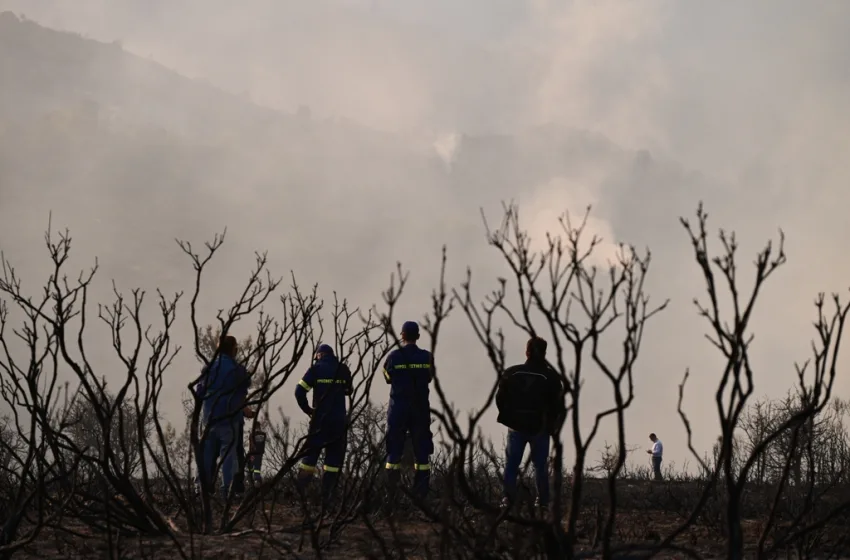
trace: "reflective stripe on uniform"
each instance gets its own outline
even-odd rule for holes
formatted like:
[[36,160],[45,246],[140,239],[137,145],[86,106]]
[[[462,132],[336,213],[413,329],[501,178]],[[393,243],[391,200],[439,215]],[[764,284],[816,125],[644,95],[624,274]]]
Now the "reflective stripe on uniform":
[[391,463],[387,462],[385,466],[386,469],[394,470],[398,470],[402,467],[400,463]]
[[299,381],[298,385],[305,389],[306,391],[310,391],[312,387],[306,382],[302,379],[303,380]]
[[429,470],[431,469],[430,464],[425,463],[427,464],[414,464],[414,470],[422,471]]
[[326,465],[325,464],[323,468],[325,472],[339,472],[341,467],[337,467]]
[[314,472],[318,472],[316,467],[311,465],[307,465],[302,463],[300,466],[300,469],[306,471],[316,473]]

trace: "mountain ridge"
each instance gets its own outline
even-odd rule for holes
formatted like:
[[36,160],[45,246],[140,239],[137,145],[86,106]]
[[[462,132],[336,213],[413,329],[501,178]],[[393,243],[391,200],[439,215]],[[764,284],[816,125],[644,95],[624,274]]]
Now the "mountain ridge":
[[[596,208],[628,238],[640,229],[640,222],[689,206],[694,190],[708,191],[709,178],[695,177],[675,165],[654,159],[648,152],[624,150],[600,134],[552,125],[533,126],[511,134],[458,134],[451,154],[439,155],[428,139],[385,132],[341,119],[314,119],[308,113],[289,115],[254,103],[110,44],[65,31],[56,31],[8,12],[0,13],[0,79],[15,86],[0,92],[0,116],[32,133],[33,122],[50,121],[47,143],[58,156],[80,141],[70,139],[56,144],[59,120],[81,139],[87,134],[102,135],[91,154],[79,153],[49,180],[57,190],[69,191],[61,182],[79,183],[88,180],[101,184],[99,197],[129,190],[154,191],[184,200],[173,208],[185,208],[192,196],[211,196],[220,203],[219,214],[227,215],[223,205],[256,204],[282,190],[293,195],[321,193],[351,207],[359,207],[368,200],[373,213],[393,212],[393,197],[428,193],[427,203],[447,220],[457,219],[497,200],[532,197],[560,176],[584,183],[597,194]],[[78,176],[77,159],[104,160],[104,168],[131,168],[139,175],[169,171],[174,177],[151,181],[149,186],[128,187],[137,181],[120,174],[98,179],[99,169],[92,167],[94,177]],[[7,167],[19,168],[28,164],[19,142],[12,140]],[[650,206],[635,204],[647,200],[647,188],[664,203]],[[31,166],[40,173],[41,157],[33,157]],[[289,209],[283,215],[296,220],[295,210]],[[120,154],[110,144],[124,145]],[[122,140],[109,139],[116,133]]]

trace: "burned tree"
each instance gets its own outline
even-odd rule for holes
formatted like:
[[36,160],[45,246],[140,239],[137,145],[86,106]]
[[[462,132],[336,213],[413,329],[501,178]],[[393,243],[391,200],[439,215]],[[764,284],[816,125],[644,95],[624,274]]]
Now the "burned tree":
[[[601,539],[607,555],[617,513],[616,478],[625,461],[625,412],[633,401],[633,368],[637,359],[646,322],[667,305],[651,306],[642,286],[649,267],[649,254],[642,256],[633,248],[620,245],[616,260],[600,270],[590,259],[601,240],[594,237],[583,247],[585,220],[574,226],[566,215],[561,221],[561,233],[548,236],[543,250],[533,250],[528,234],[521,228],[517,206],[508,206],[501,226],[495,230],[487,229],[487,242],[501,254],[511,277],[499,279],[499,287],[479,305],[474,299],[470,274],[460,289],[450,290],[445,285],[445,251],[439,287],[432,296],[433,309],[425,323],[435,349],[441,325],[456,304],[462,310],[496,372],[486,401],[462,427],[458,412],[453,409],[437,375],[434,384],[441,410],[432,410],[446,436],[450,461],[446,491],[455,494],[443,497],[442,511],[425,511],[445,527],[443,538],[451,541],[455,550],[508,549],[517,543],[499,542],[496,525],[503,520],[535,528],[543,538],[543,548],[550,557],[570,556],[575,544],[575,534],[582,503],[582,483],[589,449],[603,420],[612,416],[617,422],[621,452],[610,475],[610,503]],[[571,435],[576,454],[566,532],[562,526],[563,446],[560,436],[554,438],[552,517],[545,519],[520,518],[509,512],[501,513],[480,491],[481,469],[493,471],[495,451],[477,432],[478,422],[493,402],[498,379],[506,364],[504,330],[497,325],[502,320],[516,332],[549,338],[555,354],[550,361],[570,389],[568,405],[571,413]],[[612,386],[612,406],[598,412],[589,431],[580,429],[581,393],[588,362],[600,370]],[[603,358],[606,334],[616,328],[621,329],[617,342],[622,348],[622,357],[615,361]],[[485,528],[467,514],[468,506],[486,516]],[[531,555],[537,545],[522,552]],[[402,286],[406,276],[398,274]]]
[[[493,370],[481,404],[467,415],[456,408],[438,371],[431,395],[434,441],[430,498],[424,500],[404,488],[395,516],[384,515],[385,410],[373,388],[374,376],[398,340],[395,310],[409,278],[400,263],[379,305],[366,312],[336,295],[326,304],[316,286],[304,291],[292,276],[288,287],[268,272],[266,254],[257,253],[243,291],[211,317],[202,309],[203,279],[225,240],[222,234],[198,251],[188,242],[177,242],[195,271],[191,296],[154,294],[155,326],[141,320],[151,298],[140,287],[123,293],[115,284],[110,302],[94,307],[92,281],[98,265],[80,275],[69,276],[70,235],[48,232],[46,243],[52,269],[42,292],[29,290],[6,260],[0,284],[0,390],[4,405],[0,427],[0,557],[39,547],[45,532],[68,539],[78,527],[99,538],[116,557],[132,540],[168,542],[177,556],[194,557],[214,538],[243,539],[292,558],[309,549],[321,557],[340,547],[367,557],[395,557],[413,552],[451,557],[618,557],[667,551],[699,558],[694,529],[720,528],[728,556],[740,557],[746,549],[763,558],[791,550],[801,557],[847,548],[844,528],[850,514],[850,446],[846,433],[847,404],[833,395],[839,347],[848,306],[819,296],[813,359],[797,368],[798,384],[783,400],[754,401],[755,369],[750,359],[751,317],[763,284],[786,259],[781,247],[768,246],[756,259],[756,282],[747,293],[740,286],[734,236],[721,235],[721,249],[712,255],[703,211],[697,210],[698,226],[685,222],[709,299],[698,308],[725,363],[715,397],[721,432],[715,449],[698,452],[688,440],[701,472],[659,485],[643,484],[628,462],[627,415],[634,398],[635,370],[646,325],[667,303],[652,305],[644,289],[651,258],[624,244],[600,260],[601,240],[586,233],[586,218],[575,225],[565,214],[559,229],[536,246],[520,224],[518,207],[510,205],[499,228],[485,227],[488,245],[500,255],[506,272],[486,297],[476,296],[471,271],[457,288],[446,284],[446,248],[430,309],[421,322],[436,356],[443,326],[457,308]],[[185,401],[188,426],[180,435],[162,411],[163,391],[174,386],[173,360],[180,350],[175,330],[178,303],[187,299],[194,356],[205,367],[219,359],[218,338],[227,333],[244,340],[236,357],[252,380],[232,416],[261,409],[268,438],[263,482],[239,501],[231,495],[222,501],[209,497],[210,484],[197,496],[193,477],[204,465],[204,444],[210,430],[202,411],[207,394],[193,390],[203,376],[180,380],[192,396]],[[549,341],[549,361],[569,390],[561,396],[569,416],[559,420],[550,465],[553,500],[548,516],[530,508],[500,509],[503,455],[481,430],[481,418],[490,407],[507,361],[506,340],[537,335]],[[346,403],[347,450],[332,506],[295,491],[293,476],[311,434],[299,419],[268,413],[291,393],[320,344],[328,344],[353,375]],[[108,327],[113,358],[108,377],[93,355],[92,315]],[[610,404],[590,411],[587,382],[594,377],[610,390]],[[603,424],[616,428],[616,441],[606,442],[599,465],[591,464]],[[680,526],[669,531],[646,520],[649,513],[676,514]],[[682,382],[678,409],[689,435]],[[571,451],[575,462],[565,469],[563,453]],[[757,539],[743,527],[758,527]]]
[[[725,363],[714,398],[721,427],[717,465],[711,468],[701,460],[691,444],[690,423],[682,408],[687,372],[680,387],[679,411],[688,433],[688,444],[693,455],[710,475],[703,497],[688,521],[692,522],[698,515],[713,487],[718,484],[726,491],[725,522],[728,557],[743,558],[745,542],[742,526],[742,497],[754,471],[758,475],[764,468],[764,454],[773,445],[787,438],[789,450],[797,449],[801,441],[811,441],[813,422],[831,403],[839,349],[849,305],[841,303],[837,294],[832,297],[832,311],[823,293],[815,301],[816,314],[813,359],[795,367],[798,380],[794,406],[776,422],[757,424],[758,439],[737,462],[735,450],[736,434],[746,419],[747,406],[755,388],[754,373],[749,351],[753,337],[750,324],[756,302],[767,279],[786,262],[783,233],[777,246],[769,242],[755,259],[755,277],[749,293],[742,290],[737,255],[738,245],[735,235],[720,231],[721,250],[714,256],[709,249],[706,214],[700,205],[697,211],[697,223],[695,227],[685,218],[682,223],[688,233],[697,263],[705,281],[707,305],[695,300],[699,314],[709,325],[708,341],[724,355]],[[762,556],[782,547],[822,525],[821,520],[807,525],[806,516],[812,506],[814,484],[810,484],[806,494],[806,506],[792,521],[783,535],[772,535],[770,547],[767,542],[777,518],[777,509],[783,494],[789,490],[789,478],[798,462],[793,451],[785,456],[776,484],[775,494],[758,543],[758,554]],[[728,313],[721,300],[724,285],[731,299]],[[665,545],[682,532],[683,528],[671,534],[665,541]],[[843,511],[840,506],[830,512],[833,516]]]

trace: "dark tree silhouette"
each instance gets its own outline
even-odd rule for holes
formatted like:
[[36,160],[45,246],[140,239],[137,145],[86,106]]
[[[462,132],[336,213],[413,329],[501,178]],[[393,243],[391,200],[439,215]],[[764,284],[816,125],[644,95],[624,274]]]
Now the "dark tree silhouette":
[[[833,393],[848,303],[817,296],[812,359],[796,367],[798,381],[785,398],[756,400],[755,371],[750,359],[751,319],[764,284],[786,262],[781,239],[756,255],[753,285],[742,285],[735,236],[721,231],[717,250],[710,245],[705,212],[699,207],[695,224],[682,220],[705,284],[704,299],[695,300],[712,345],[725,357],[715,395],[720,430],[715,448],[702,454],[694,448],[685,404],[687,372],[680,386],[678,409],[698,472],[669,473],[664,483],[651,483],[646,467],[630,465],[627,432],[644,329],[659,317],[667,302],[652,303],[644,288],[651,256],[624,244],[604,266],[598,255],[601,240],[585,233],[586,217],[575,224],[567,213],[544,240],[532,240],[521,225],[517,206],[507,205],[499,227],[485,226],[489,248],[501,255],[505,273],[482,296],[470,270],[458,287],[447,284],[448,252],[445,247],[430,310],[420,320],[438,364],[444,363],[439,344],[442,327],[457,313],[493,367],[489,385],[481,378],[481,403],[471,412],[458,411],[437,370],[431,401],[435,439],[431,494],[425,501],[413,495],[406,479],[392,516],[385,513],[384,446],[386,411],[371,386],[388,352],[399,343],[396,310],[410,278],[400,262],[379,302],[367,310],[337,296],[325,303],[316,286],[303,290],[292,273],[287,286],[269,272],[265,253],[258,253],[241,292],[212,318],[201,313],[205,272],[225,241],[223,232],[198,250],[187,241],[177,241],[194,271],[188,304],[193,354],[203,366],[216,359],[220,333],[237,333],[243,341],[239,357],[252,377],[245,406],[261,412],[268,439],[263,483],[240,499],[215,500],[205,476],[198,494],[194,482],[208,430],[201,420],[202,395],[194,391],[201,370],[185,387],[186,426],[178,433],[161,411],[162,391],[175,388],[176,318],[184,293],[148,295],[141,287],[123,291],[114,285],[112,301],[97,305],[90,301],[98,262],[81,274],[70,272],[71,235],[48,230],[44,241],[52,268],[41,289],[30,290],[4,256],[0,286],[0,394],[4,405],[0,434],[0,557],[32,556],[90,554],[93,540],[114,557],[156,549],[185,558],[202,557],[225,539],[249,555],[332,557],[558,558],[684,556],[820,557],[847,552],[850,515],[850,441],[846,431],[847,404]],[[552,440],[550,511],[543,515],[526,503],[504,511],[499,506],[504,453],[480,431],[481,417],[492,407],[499,376],[514,358],[505,354],[505,340],[536,335],[549,340],[549,361],[570,388],[563,396],[568,415]],[[315,490],[297,493],[293,477],[309,436],[301,418],[289,418],[277,408],[303,374],[319,343],[330,344],[353,374],[353,393],[348,397],[347,454],[333,505],[327,508]],[[97,341],[89,326],[93,316],[109,329],[114,364],[107,372],[90,358]],[[610,387],[610,402],[592,411],[583,391],[591,374]],[[617,428],[614,443],[597,441],[603,421]],[[141,320],[149,306],[157,310],[155,326]],[[597,464],[590,457],[595,445],[604,447]],[[563,464],[566,445],[574,458],[572,466]]]

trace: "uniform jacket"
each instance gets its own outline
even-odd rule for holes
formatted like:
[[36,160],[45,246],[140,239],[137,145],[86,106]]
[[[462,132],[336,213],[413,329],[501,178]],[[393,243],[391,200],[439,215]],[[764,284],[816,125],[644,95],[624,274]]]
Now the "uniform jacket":
[[497,421],[511,429],[531,434],[537,434],[544,430],[551,434],[566,412],[564,404],[564,388],[560,375],[543,360],[529,360],[522,364],[516,365],[506,369],[500,379],[496,397],[497,408],[499,412]]
[[429,410],[430,406],[429,402],[430,390],[429,386],[435,374],[435,365],[432,353],[413,344],[408,344],[389,353],[384,365],[383,372],[386,382],[391,386],[390,393],[390,407],[405,406],[415,406]]
[[352,393],[352,376],[350,370],[346,364],[342,363],[334,356],[324,356],[311,365],[296,388],[295,395],[300,408],[307,414],[310,410],[307,400],[307,392],[312,391],[313,422],[322,423],[326,421],[331,422],[345,422],[347,408],[346,397]]

